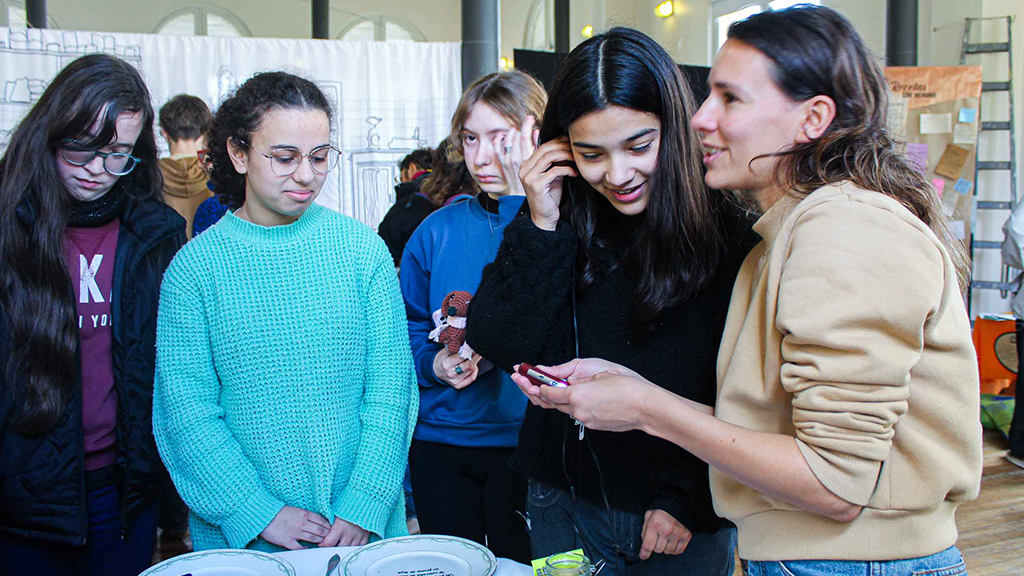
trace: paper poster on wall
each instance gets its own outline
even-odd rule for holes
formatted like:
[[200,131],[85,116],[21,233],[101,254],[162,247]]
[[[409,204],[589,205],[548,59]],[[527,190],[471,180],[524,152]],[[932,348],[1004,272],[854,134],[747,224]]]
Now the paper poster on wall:
[[970,154],[968,149],[955,145],[948,145],[945,149],[941,157],[935,170],[936,174],[955,180],[959,179]]
[[920,134],[942,134],[952,132],[952,114],[922,114],[920,117]]
[[929,148],[927,144],[912,143],[908,143],[906,153],[913,164],[917,167],[919,172],[923,174],[927,171],[928,163],[928,154]]
[[957,123],[954,129],[954,135],[953,140],[954,144],[976,144],[976,133],[974,124],[970,123]]
[[[887,67],[885,73],[891,92],[890,106],[887,115],[889,132],[908,143],[904,151],[913,165],[919,166],[921,146],[926,146],[928,160],[925,176],[932,184],[942,201],[944,211],[956,222],[962,238],[969,238],[973,197],[977,136],[977,125],[982,83],[982,69],[976,65],[955,67]],[[967,184],[957,184],[962,180]]]

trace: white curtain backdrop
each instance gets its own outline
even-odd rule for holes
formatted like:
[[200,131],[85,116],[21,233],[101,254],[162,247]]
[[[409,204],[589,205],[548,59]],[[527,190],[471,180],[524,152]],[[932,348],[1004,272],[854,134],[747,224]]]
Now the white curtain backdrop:
[[119,56],[139,68],[152,93],[155,109],[179,92],[202,97],[213,110],[232,90],[258,71],[283,70],[315,80],[333,102],[337,111],[332,128],[332,140],[343,152],[338,168],[331,174],[317,202],[376,227],[394,200],[394,177],[398,174],[397,163],[411,150],[425,146],[435,147],[446,135],[461,92],[460,43],[366,42],[248,38],[224,38],[0,28],[0,150],[9,134],[62,67],[85,53],[103,52]]

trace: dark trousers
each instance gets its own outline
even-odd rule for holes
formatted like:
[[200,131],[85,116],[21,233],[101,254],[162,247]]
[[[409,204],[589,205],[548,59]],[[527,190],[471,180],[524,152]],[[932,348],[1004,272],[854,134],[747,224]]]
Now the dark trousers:
[[1011,455],[1018,458],[1024,458],[1024,382],[1021,382],[1020,373],[1020,366],[1024,366],[1024,321],[1017,319],[1016,324],[1016,343],[1019,362],[1015,404],[1009,437]]
[[150,566],[154,549],[158,507],[153,503],[138,517],[122,539],[121,534],[118,487],[113,484],[87,492],[88,529],[86,545],[82,546],[70,546],[37,541],[15,539],[9,536],[0,536],[0,576],[30,575],[35,576],[136,576]]
[[506,462],[512,452],[513,448],[470,448],[413,440],[410,452],[410,462],[412,485],[421,532],[425,534],[441,534],[465,538],[485,545],[497,556],[529,564],[530,560],[529,536],[526,529],[525,510],[526,480],[508,468]]
[[717,531],[708,533],[694,532],[691,540],[681,555],[652,554],[646,561],[639,558],[644,514],[612,509],[577,498],[558,488],[530,479],[527,503],[531,526],[530,537],[533,555],[537,558],[581,548],[594,566],[603,561],[602,576],[677,576],[685,575],[718,576],[733,576],[737,533],[735,527],[728,523]]

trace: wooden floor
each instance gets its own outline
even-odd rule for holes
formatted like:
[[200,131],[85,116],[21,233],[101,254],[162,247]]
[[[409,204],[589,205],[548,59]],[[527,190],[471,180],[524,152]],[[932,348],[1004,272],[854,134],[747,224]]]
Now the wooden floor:
[[[970,576],[1024,576],[1024,470],[1009,463],[1003,457],[1007,449],[1007,441],[997,432],[986,430],[984,440],[985,460],[981,493],[978,499],[960,507],[957,516],[957,523],[960,530],[959,546],[966,560]],[[188,547],[177,541],[161,543],[154,555],[154,562],[188,551]],[[742,576],[737,562],[736,576]]]
[[958,546],[963,553],[971,576],[1024,576],[1024,470],[1013,465],[1003,458],[1008,446],[1007,442],[998,432],[985,430],[985,460],[981,492],[978,499],[960,507],[956,516],[960,534]]

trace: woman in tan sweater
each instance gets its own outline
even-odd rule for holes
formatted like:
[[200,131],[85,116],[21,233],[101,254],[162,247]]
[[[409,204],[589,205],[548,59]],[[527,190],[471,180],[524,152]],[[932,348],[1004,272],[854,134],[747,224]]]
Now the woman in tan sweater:
[[[673,395],[624,368],[599,360],[576,360],[549,371],[574,383],[568,388],[539,388],[521,377],[516,381],[534,403],[572,414],[589,427],[607,430],[640,430],[676,443],[709,463],[716,512],[738,524],[740,555],[750,576],[796,576],[824,574],[951,575],[967,573],[956,544],[955,509],[978,494],[982,461],[978,374],[962,292],[969,274],[963,244],[950,235],[937,195],[886,131],[887,87],[882,71],[850,23],[830,9],[806,7],[759,14],[732,26],[710,74],[711,95],[692,120],[705,142],[706,182],[713,188],[738,191],[762,213],[754,229],[763,239],[748,256],[738,276],[719,353],[716,410]],[[678,377],[687,378],[687,367],[681,364]]]

